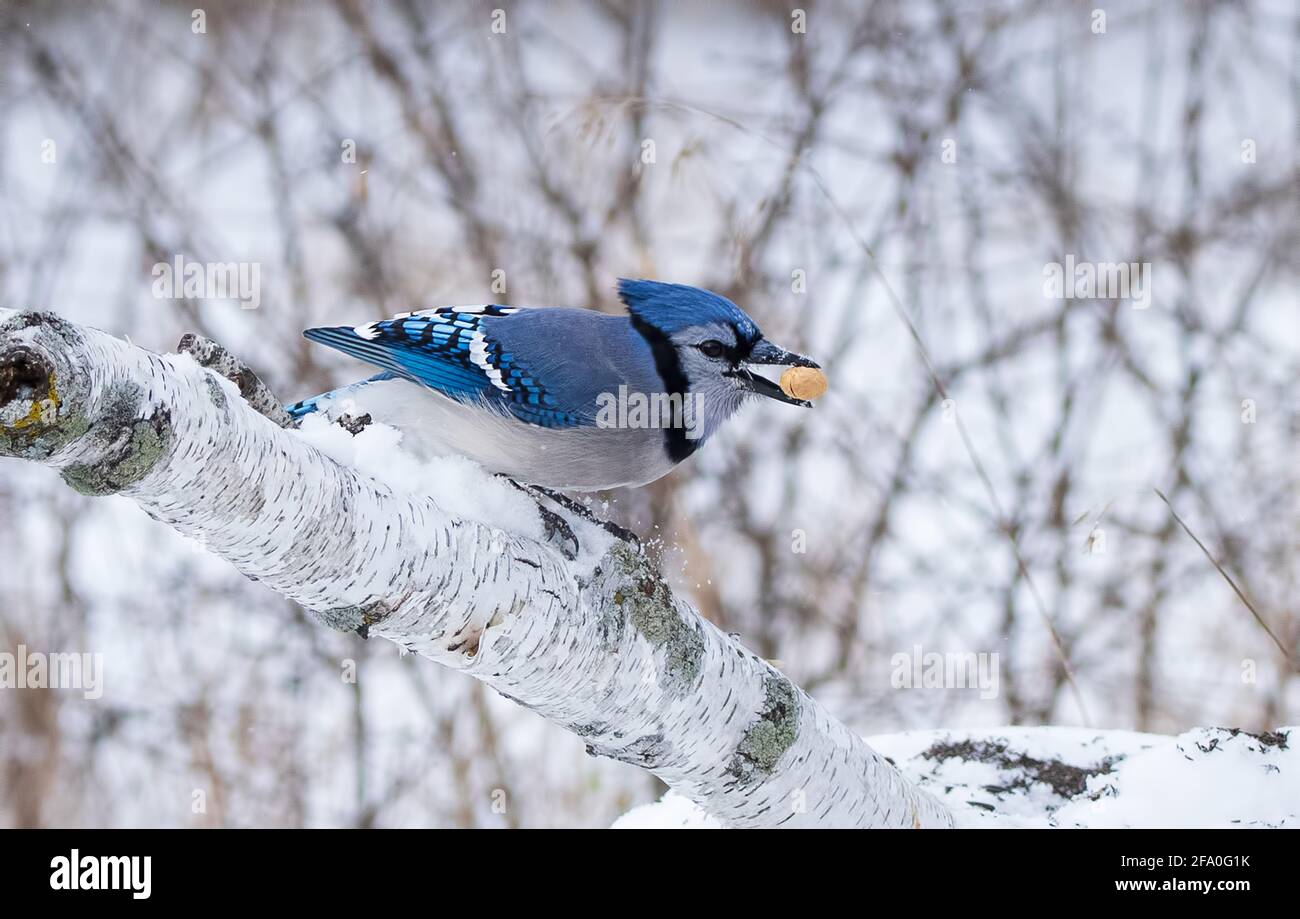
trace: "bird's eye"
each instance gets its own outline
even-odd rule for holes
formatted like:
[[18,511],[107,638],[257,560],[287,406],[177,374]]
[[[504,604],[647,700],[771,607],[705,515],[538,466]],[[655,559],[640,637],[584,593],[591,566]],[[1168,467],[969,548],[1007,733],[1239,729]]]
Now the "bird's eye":
[[725,350],[724,344],[716,340],[707,340],[698,345],[699,350],[707,357],[712,358],[717,358],[722,356]]

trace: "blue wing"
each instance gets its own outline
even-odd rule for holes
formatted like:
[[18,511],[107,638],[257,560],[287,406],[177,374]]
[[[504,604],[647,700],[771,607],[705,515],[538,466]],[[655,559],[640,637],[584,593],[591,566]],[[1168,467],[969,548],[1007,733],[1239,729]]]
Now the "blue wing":
[[445,307],[413,313],[356,327],[325,327],[306,330],[305,337],[377,366],[388,373],[416,383],[463,402],[493,404],[526,422],[547,427],[566,427],[594,423],[583,407],[563,405],[531,372],[524,362],[492,334],[492,326],[525,309],[493,305],[479,307]]

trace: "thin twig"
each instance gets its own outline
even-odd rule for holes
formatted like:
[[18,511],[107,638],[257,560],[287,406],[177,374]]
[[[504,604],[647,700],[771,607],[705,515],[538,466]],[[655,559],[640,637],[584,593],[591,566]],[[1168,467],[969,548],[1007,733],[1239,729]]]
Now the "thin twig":
[[1158,488],[1153,490],[1168,507],[1173,518],[1196,544],[1245,605],[1265,632],[1277,647],[1292,668],[1296,668],[1295,662],[1285,646],[1268,625],[1255,607],[1224,568],[1211,554],[1208,549],[1176,512],[1168,498]]

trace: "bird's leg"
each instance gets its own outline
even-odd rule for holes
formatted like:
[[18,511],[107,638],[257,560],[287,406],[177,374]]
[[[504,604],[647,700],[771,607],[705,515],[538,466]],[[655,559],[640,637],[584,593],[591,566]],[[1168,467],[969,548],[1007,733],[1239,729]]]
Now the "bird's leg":
[[[580,547],[576,536],[566,520],[560,515],[545,507],[540,501],[545,490],[534,486],[525,485],[503,474],[497,476],[503,478],[515,487],[529,495],[535,502],[544,525],[547,541],[556,545],[569,561],[574,560]],[[572,550],[567,546],[568,542],[572,542]]]
[[638,536],[630,530],[612,522],[599,518],[585,505],[559,492],[540,486],[530,486],[534,489],[568,510],[601,527],[611,534],[622,540],[629,542],[639,547],[640,543]]

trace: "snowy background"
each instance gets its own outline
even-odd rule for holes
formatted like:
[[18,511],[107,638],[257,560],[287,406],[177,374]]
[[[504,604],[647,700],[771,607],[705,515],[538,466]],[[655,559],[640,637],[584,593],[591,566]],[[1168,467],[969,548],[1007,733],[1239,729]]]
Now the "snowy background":
[[[1255,735],[1233,729],[1196,729],[1175,737],[1118,730],[1102,731],[1044,726],[950,731],[921,731],[867,737],[869,743],[898,767],[906,777],[951,807],[959,828],[1300,828],[1300,751],[1294,729]],[[634,808],[613,823],[619,829],[720,829],[719,823],[691,801],[670,791],[658,802]]]
[[[703,611],[820,699],[933,791],[952,786],[989,819],[1074,826],[1234,820],[1280,825],[1300,807],[1295,749],[1242,734],[1195,730],[1220,725],[1264,733],[1298,720],[1300,682],[1292,665],[1154,493],[1161,489],[1296,658],[1300,520],[1298,118],[1300,29],[1293,3],[1134,2],[1104,6],[1067,2],[805,3],[806,32],[793,32],[790,4],[510,4],[496,33],[492,2],[211,3],[198,32],[192,3],[9,3],[0,8],[0,307],[52,309],[159,351],[196,330],[241,353],[287,401],[357,378],[360,368],[299,338],[301,329],[453,303],[565,304],[614,311],[614,278],[640,275],[707,286],[736,299],[776,341],[822,360],[832,389],[810,413],[754,405],[683,469],[645,489],[601,496],[610,515],[660,540],[666,568]],[[640,770],[586,757],[581,742],[455,673],[313,625],[302,612],[118,499],[81,499],[48,470],[0,459],[0,648],[102,653],[105,693],[0,689],[0,825],[606,826],[665,790]],[[155,298],[151,268],[177,258],[258,264],[261,304]],[[1066,259],[1150,263],[1151,304],[1044,296],[1043,267]],[[922,653],[997,655],[998,688],[897,688],[891,660]],[[1291,777],[1233,797],[1235,818],[1215,806],[1216,790],[1275,774]],[[699,822],[682,801],[619,821]],[[1206,761],[1204,783],[1181,772],[1189,757]],[[1045,736],[1005,726],[1058,725]]]

